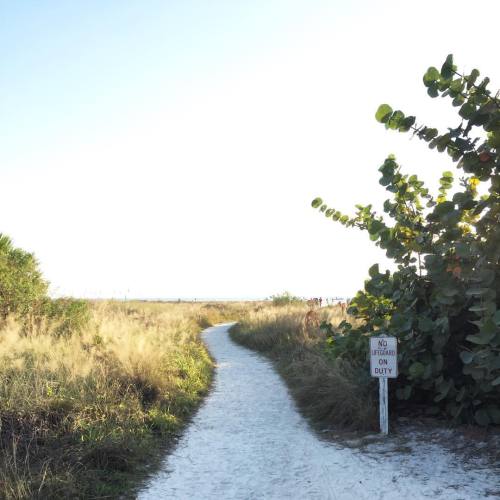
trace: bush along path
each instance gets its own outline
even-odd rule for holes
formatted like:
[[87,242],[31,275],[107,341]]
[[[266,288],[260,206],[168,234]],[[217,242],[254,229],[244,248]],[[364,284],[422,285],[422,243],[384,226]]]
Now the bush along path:
[[143,500],[162,498],[185,499],[234,499],[255,498],[278,499],[362,499],[375,498],[398,499],[402,498],[465,499],[472,500],[500,494],[500,482],[497,474],[481,462],[463,462],[437,444],[423,444],[410,439],[403,450],[395,437],[375,442],[363,449],[352,449],[321,441],[311,430],[297,411],[282,380],[267,359],[230,341],[228,333],[230,324],[208,328],[204,333],[204,339],[217,364],[213,389],[171,455],[165,459],[162,470],[138,495]]
[[479,71],[474,69],[468,74],[459,72],[450,54],[440,69],[431,66],[422,77],[430,97],[449,97],[458,114],[456,123],[443,132],[429,125],[416,125],[416,118],[382,103],[374,116],[389,129],[405,133],[411,132],[431,148],[449,155],[455,171],[443,171],[436,195],[432,194],[416,176],[403,173],[394,156],[389,156],[380,167],[380,183],[391,195],[383,204],[384,215],[377,214],[370,205],[357,205],[357,214],[351,217],[329,207],[318,197],[311,204],[326,216],[346,226],[366,230],[371,238],[395,264],[395,272],[381,271],[376,263],[370,268],[368,281],[352,302],[349,312],[360,322],[360,327],[345,321],[339,328],[331,328],[331,353],[359,365],[366,364],[368,337],[373,334],[387,334],[398,338],[400,376],[393,386],[402,406],[425,405],[429,413],[445,415],[456,422],[474,423],[483,426],[500,424],[500,233],[498,229],[500,221],[500,98],[489,90],[489,78],[479,78]]

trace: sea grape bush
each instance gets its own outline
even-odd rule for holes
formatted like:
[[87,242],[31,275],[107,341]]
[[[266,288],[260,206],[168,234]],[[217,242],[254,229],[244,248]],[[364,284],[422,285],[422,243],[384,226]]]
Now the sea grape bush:
[[[377,264],[371,267],[364,287],[352,301],[350,311],[363,325],[354,327],[345,321],[333,332],[330,324],[324,326],[331,331],[330,346],[331,354],[366,363],[368,336],[376,334],[386,334],[398,337],[400,377],[397,381],[396,398],[427,404],[430,412],[444,411],[458,421],[474,421],[481,425],[500,424],[500,99],[488,89],[489,78],[479,80],[480,72],[475,69],[468,75],[459,73],[450,54],[440,70],[430,67],[422,78],[430,97],[449,97],[459,116],[459,124],[443,133],[428,125],[418,125],[414,116],[408,116],[386,104],[380,105],[374,117],[388,129],[411,133],[439,152],[450,155],[459,174],[447,171],[442,174],[437,196],[433,196],[416,175],[404,175],[394,156],[389,156],[380,167],[380,183],[390,194],[383,207],[385,216],[377,214],[370,205],[357,205],[355,217],[346,216],[317,198],[311,203],[328,217],[346,226],[366,230],[371,238],[398,266],[395,272],[381,272]],[[459,178],[451,194],[455,176]]]

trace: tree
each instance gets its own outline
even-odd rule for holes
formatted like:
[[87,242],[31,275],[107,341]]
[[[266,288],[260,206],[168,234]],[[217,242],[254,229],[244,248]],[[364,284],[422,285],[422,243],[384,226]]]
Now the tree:
[[416,400],[427,403],[433,412],[443,410],[457,420],[474,420],[481,425],[500,424],[500,217],[500,100],[488,90],[489,79],[485,78],[478,83],[479,71],[475,69],[468,75],[459,73],[450,54],[439,71],[436,67],[429,68],[422,79],[430,97],[450,97],[459,114],[459,124],[443,133],[430,126],[416,124],[416,119],[386,104],[379,106],[375,116],[387,129],[408,132],[426,142],[430,148],[450,155],[461,175],[457,191],[450,195],[454,180],[453,172],[443,172],[437,197],[433,197],[417,176],[403,174],[394,156],[389,156],[379,169],[382,175],[380,183],[392,195],[384,204],[385,216],[378,215],[370,205],[357,205],[356,216],[350,217],[328,206],[318,197],[311,204],[330,218],[346,226],[367,230],[371,238],[398,265],[395,273],[381,272],[376,264],[369,269],[370,278],[352,302],[350,312],[364,323],[359,329],[344,321],[330,339],[332,352],[338,356],[348,356],[360,363],[366,362],[367,339],[370,335],[383,333],[396,336],[400,346],[400,377],[397,382],[396,396],[402,400]]
[[24,316],[31,312],[35,308],[39,302],[43,301],[46,295],[48,284],[43,278],[39,269],[38,263],[33,254],[27,252],[21,249],[14,247],[10,238],[0,232],[0,316],[4,319],[10,314],[18,314]]

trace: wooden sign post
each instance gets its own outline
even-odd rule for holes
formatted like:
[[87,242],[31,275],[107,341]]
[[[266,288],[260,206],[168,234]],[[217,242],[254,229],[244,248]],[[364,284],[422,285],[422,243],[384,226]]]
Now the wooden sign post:
[[379,401],[380,429],[381,433],[388,435],[388,378],[396,378],[398,374],[397,369],[397,339],[394,337],[380,336],[380,337],[370,337],[370,362],[371,376],[379,378]]

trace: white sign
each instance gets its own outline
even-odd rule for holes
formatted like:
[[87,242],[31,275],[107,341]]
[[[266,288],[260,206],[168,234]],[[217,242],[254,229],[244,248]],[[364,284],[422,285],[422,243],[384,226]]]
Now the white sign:
[[393,337],[370,337],[370,360],[371,376],[374,377],[395,378],[398,376],[397,361],[397,339]]

